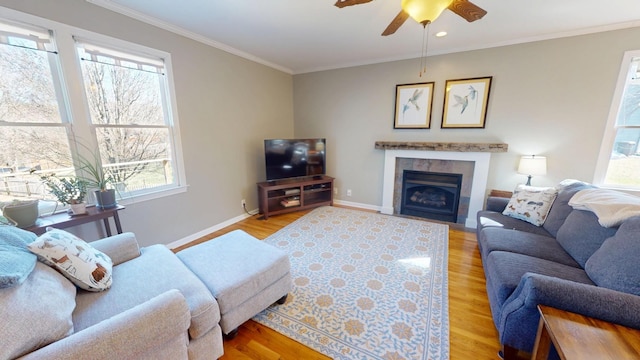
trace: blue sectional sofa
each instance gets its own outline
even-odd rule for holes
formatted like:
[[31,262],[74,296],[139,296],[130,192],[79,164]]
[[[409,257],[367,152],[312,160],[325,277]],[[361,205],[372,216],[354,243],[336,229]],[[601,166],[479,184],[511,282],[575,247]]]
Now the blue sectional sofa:
[[485,210],[478,212],[477,238],[486,278],[486,286],[493,319],[498,332],[504,358],[508,359],[516,356],[519,350],[531,352],[534,345],[539,318],[537,305],[541,304],[640,329],[640,252],[640,216],[629,217],[616,227],[603,227],[595,213],[587,210],[577,210],[568,204],[570,199],[581,190],[596,188],[591,185],[580,182],[562,182],[542,227],[502,214],[510,199],[489,196]]

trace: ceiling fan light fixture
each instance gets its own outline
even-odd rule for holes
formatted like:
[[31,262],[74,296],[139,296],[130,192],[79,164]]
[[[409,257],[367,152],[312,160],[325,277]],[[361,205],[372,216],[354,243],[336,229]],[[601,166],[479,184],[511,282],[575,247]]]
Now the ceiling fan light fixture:
[[402,0],[401,7],[408,15],[419,23],[425,25],[436,20],[439,15],[454,1],[452,0]]

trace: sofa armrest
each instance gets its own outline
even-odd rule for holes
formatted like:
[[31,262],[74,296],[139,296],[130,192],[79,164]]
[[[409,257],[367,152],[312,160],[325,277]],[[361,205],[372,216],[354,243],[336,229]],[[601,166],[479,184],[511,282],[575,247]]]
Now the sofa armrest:
[[519,293],[518,297],[522,299],[524,306],[534,308],[539,304],[545,305],[626,326],[640,329],[640,296],[591,285],[533,273],[527,273],[522,278],[518,288],[514,294]]
[[502,213],[506,207],[509,202],[510,198],[498,197],[493,196],[489,196],[487,199],[486,204],[486,210],[491,211],[499,212]]
[[105,360],[130,358],[143,359],[158,359],[187,358],[188,330],[191,318],[189,308],[184,297],[179,291],[174,289],[166,292],[122,313],[46,346],[26,355],[19,359],[79,359],[89,357],[96,360]]
[[135,235],[130,232],[124,232],[126,233],[119,234],[91,242],[91,245],[97,249],[103,252],[111,258],[114,266],[140,256],[140,250]]
[[640,328],[640,296],[620,292],[596,286],[533,273],[526,273],[522,277],[517,287],[501,307],[498,318],[494,320],[499,333],[499,340],[502,345],[530,352],[533,348],[540,316],[536,305],[540,304],[635,328]]

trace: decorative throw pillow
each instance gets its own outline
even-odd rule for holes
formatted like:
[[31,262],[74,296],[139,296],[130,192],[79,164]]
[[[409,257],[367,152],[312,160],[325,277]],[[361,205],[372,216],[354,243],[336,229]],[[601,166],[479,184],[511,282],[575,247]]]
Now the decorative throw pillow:
[[13,226],[0,226],[0,289],[14,286],[22,283],[33,270],[36,263],[36,256],[27,250],[27,245],[36,239],[36,234]]
[[550,187],[535,187],[523,185],[518,185],[515,190],[507,206],[503,212],[503,214],[514,218],[528,222],[537,226],[543,225],[554,201],[557,195],[557,189]]
[[88,291],[102,291],[107,289],[111,286],[112,280],[112,261],[108,256],[74,235],[62,230],[56,229],[47,229],[49,230],[36,239],[37,240],[28,246],[31,251],[37,255],[39,260],[57,269],[66,277],[77,286]]

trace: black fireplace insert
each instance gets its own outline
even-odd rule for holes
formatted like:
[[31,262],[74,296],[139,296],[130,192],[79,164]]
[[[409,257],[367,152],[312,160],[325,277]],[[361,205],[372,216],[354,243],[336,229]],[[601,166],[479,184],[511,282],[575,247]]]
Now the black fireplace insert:
[[422,171],[404,170],[403,175],[401,207],[400,212],[402,214],[456,223],[457,222],[458,210],[462,180],[462,174],[427,172]]

